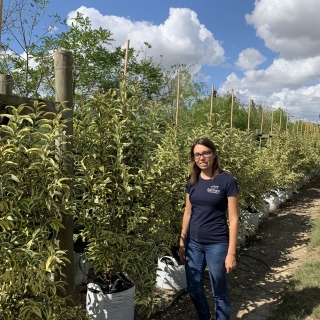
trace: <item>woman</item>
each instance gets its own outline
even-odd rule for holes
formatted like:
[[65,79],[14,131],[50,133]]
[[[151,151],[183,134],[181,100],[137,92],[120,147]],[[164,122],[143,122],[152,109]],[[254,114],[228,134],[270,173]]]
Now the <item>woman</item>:
[[[238,235],[239,217],[239,192],[236,180],[229,174],[223,171],[220,166],[216,149],[212,141],[207,138],[199,138],[194,141],[191,151],[191,174],[186,186],[186,204],[182,224],[179,254],[181,261],[185,263],[188,291],[196,309],[200,320],[211,320],[210,309],[204,291],[204,272],[207,265],[208,267],[213,296],[215,303],[216,320],[230,319],[230,302],[228,292],[227,274],[236,268],[236,248]],[[228,221],[225,213],[228,212]]]

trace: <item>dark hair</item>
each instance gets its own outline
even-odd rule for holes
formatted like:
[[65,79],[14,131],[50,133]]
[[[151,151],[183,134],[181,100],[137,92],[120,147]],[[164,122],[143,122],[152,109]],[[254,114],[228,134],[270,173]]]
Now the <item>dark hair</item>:
[[213,153],[214,161],[213,159],[212,172],[212,177],[211,175],[212,180],[214,179],[216,175],[222,171],[219,160],[215,145],[214,144],[210,139],[203,137],[205,138],[199,138],[195,139],[193,144],[191,148],[190,158],[191,162],[190,177],[190,185],[194,185],[197,181],[198,177],[201,172],[200,168],[197,166],[194,160],[194,149],[196,145],[201,145],[205,146],[210,149]]

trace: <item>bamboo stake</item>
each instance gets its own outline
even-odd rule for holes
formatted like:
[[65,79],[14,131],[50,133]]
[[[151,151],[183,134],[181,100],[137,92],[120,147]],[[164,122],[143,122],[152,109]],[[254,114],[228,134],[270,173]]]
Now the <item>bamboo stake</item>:
[[126,51],[125,58],[124,73],[124,79],[126,79],[127,71],[128,62],[129,48],[130,41],[131,40],[127,39],[126,44]]
[[249,99],[248,110],[248,132],[250,132],[250,117],[251,103],[251,98]]
[[312,130],[312,123],[310,122],[308,122],[308,127],[307,134],[311,134]]
[[230,127],[230,131],[232,131],[233,127],[233,117],[234,101],[234,92],[232,89],[232,97],[231,112]]
[[214,93],[214,85],[212,85],[211,96],[210,112],[209,119],[211,124],[213,109]]
[[262,136],[263,128],[264,112],[264,104],[262,107],[261,121],[260,132],[260,140],[259,145],[261,149],[262,141]]
[[309,134],[312,134],[313,130],[313,125],[310,121],[309,123]]
[[309,123],[310,122],[306,121],[305,126],[305,134],[308,135],[309,131]]
[[178,72],[177,87],[177,96],[176,100],[177,98],[176,105],[176,119],[175,123],[177,127],[178,123],[178,112],[179,108],[180,92],[180,68],[178,68]]
[[270,148],[272,145],[272,137],[273,129],[272,131],[273,127],[273,122],[274,114],[274,110],[272,109],[271,123],[270,136]]
[[295,130],[296,120],[294,115],[294,122],[293,126],[292,133],[295,133]]
[[280,129],[279,127],[279,134],[281,132],[282,118],[282,110],[280,110],[280,118],[279,125]]
[[288,134],[288,123],[289,119],[289,115],[287,112],[286,123],[286,131]]
[[264,114],[264,104],[262,107],[261,121],[260,134],[262,135],[263,128]]

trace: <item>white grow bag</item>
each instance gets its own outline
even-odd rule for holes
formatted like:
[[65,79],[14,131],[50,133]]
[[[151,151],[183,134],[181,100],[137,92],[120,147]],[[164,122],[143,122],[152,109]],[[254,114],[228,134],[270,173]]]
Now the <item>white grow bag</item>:
[[280,203],[278,195],[274,196],[276,195],[269,194],[271,195],[267,195],[264,199],[265,201],[269,203],[270,207],[269,205],[269,213],[271,213],[275,211],[275,210],[279,208]]
[[245,218],[248,226],[253,225],[253,226],[256,231],[259,227],[259,220],[260,212],[247,212],[247,213]]
[[241,223],[239,226],[238,237],[238,244],[244,244],[246,241],[246,225],[245,223]]
[[124,291],[116,293],[106,294],[103,293],[99,285],[95,283],[89,283],[87,286],[86,306],[87,314],[88,316],[92,316],[92,319],[101,320],[134,320],[134,302],[135,286],[132,287]]
[[262,219],[270,218],[269,217],[269,215],[270,203],[265,203],[262,211],[260,212],[262,213],[260,217]]
[[[174,290],[178,290],[185,289],[187,286],[185,270],[185,265],[179,265],[176,260],[172,257],[168,256],[164,256],[158,260],[158,264],[157,277],[156,281],[158,286],[165,289]],[[166,259],[169,259],[171,263],[170,264],[165,262]]]
[[287,189],[286,192],[286,198],[287,200],[292,198],[293,196],[293,190],[291,189]]
[[86,282],[87,280],[87,276],[89,272],[90,266],[89,262],[85,262],[82,260],[87,260],[88,258],[88,256],[83,254],[84,253],[74,253],[74,277],[75,285],[80,285]]
[[284,203],[286,200],[286,194],[285,190],[277,189],[273,189],[275,190],[271,190],[273,191],[277,194],[279,198],[279,202],[282,203]]

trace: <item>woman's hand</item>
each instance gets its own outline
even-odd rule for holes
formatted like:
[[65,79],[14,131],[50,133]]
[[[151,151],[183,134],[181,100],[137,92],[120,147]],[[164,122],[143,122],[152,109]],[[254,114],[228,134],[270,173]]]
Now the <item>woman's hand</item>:
[[228,273],[232,273],[230,272],[236,269],[236,258],[234,254],[228,254],[225,260],[225,264],[226,272]]
[[180,246],[179,249],[179,256],[180,260],[184,265],[185,261],[185,246]]

